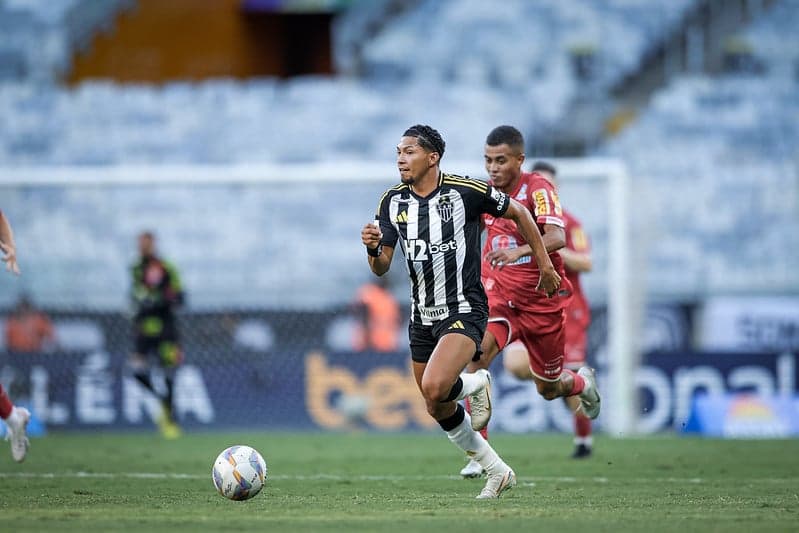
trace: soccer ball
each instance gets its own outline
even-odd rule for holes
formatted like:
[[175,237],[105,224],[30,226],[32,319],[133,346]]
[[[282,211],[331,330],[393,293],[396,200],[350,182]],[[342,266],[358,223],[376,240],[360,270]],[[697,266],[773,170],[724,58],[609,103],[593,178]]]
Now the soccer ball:
[[212,480],[218,492],[223,496],[232,500],[247,500],[257,495],[264,486],[267,474],[267,466],[262,456],[254,449],[248,446],[236,445],[223,450],[217,457],[212,469]]

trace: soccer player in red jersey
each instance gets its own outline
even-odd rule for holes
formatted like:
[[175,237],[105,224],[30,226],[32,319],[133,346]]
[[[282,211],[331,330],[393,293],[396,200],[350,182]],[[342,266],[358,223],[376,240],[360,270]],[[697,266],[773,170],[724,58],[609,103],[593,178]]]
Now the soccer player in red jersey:
[[[558,251],[564,262],[566,277],[571,285],[572,297],[566,308],[564,366],[569,369],[577,370],[586,364],[587,331],[591,318],[589,305],[580,282],[580,273],[592,270],[592,260],[589,240],[579,220],[564,209],[563,213],[566,235],[566,246]],[[566,402],[574,413],[575,448],[572,458],[585,458],[591,455],[593,442],[591,419],[585,416],[579,408],[579,402],[573,397],[566,397]],[[528,363],[528,356],[523,344],[516,342],[503,351],[503,361],[505,368],[520,379],[529,380],[534,379]],[[544,162],[535,162],[532,171],[540,174],[557,188],[557,172],[554,166]]]
[[[11,446],[12,456],[15,461],[20,462],[24,460],[29,446],[29,442],[25,432],[30,416],[29,411],[22,407],[15,407],[0,383],[0,417],[5,421]],[[12,229],[10,223],[4,213],[0,210],[0,251],[2,251],[2,261],[6,263],[7,270],[14,274],[19,275],[20,271],[16,259],[16,246]]]
[[[577,372],[564,367],[565,339],[565,311],[571,296],[571,287],[567,280],[562,283],[559,291],[551,297],[535,290],[539,276],[537,266],[529,257],[532,251],[518,232],[502,220],[485,214],[483,219],[487,235],[483,252],[482,277],[489,303],[489,323],[481,345],[482,357],[468,366],[470,371],[488,367],[495,356],[516,339],[523,343],[527,352],[530,371],[539,393],[547,400],[563,397],[579,397],[580,410],[592,419],[598,416],[601,402],[592,368],[582,367]],[[565,222],[559,200],[552,184],[538,172],[524,173],[521,168],[524,161],[524,140],[520,132],[512,126],[499,126],[490,132],[486,140],[485,163],[491,184],[529,209],[534,216],[553,264],[561,277],[565,277],[563,260],[557,251],[566,245]],[[491,413],[490,401],[479,405],[469,404],[474,430],[483,430],[487,424]],[[466,477],[478,476],[480,471],[470,472],[471,463],[460,472]]]

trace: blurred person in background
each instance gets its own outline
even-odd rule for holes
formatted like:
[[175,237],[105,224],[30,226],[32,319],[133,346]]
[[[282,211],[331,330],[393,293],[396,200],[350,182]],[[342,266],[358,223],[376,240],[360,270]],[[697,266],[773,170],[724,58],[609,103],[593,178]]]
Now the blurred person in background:
[[50,351],[55,347],[56,342],[53,324],[49,317],[42,311],[36,308],[28,296],[23,294],[19,298],[15,308],[6,320],[5,329],[5,340],[8,351],[31,354]]
[[[157,421],[164,438],[177,438],[182,433],[175,419],[173,396],[175,371],[184,358],[179,342],[175,311],[184,301],[184,294],[178,272],[174,266],[157,255],[155,237],[152,232],[144,231],[138,237],[139,261],[132,266],[132,280],[131,297],[135,312],[134,323],[135,347],[130,359],[130,364],[135,378],[161,400],[162,411]],[[163,371],[164,391],[155,385],[152,369],[153,362]]]
[[457,401],[470,396],[472,404],[484,406],[482,416],[490,415],[490,374],[484,369],[470,374],[462,373],[469,361],[480,357],[480,345],[489,315],[485,293],[480,282],[480,221],[483,214],[512,219],[533,249],[542,273],[537,286],[548,294],[555,294],[560,282],[529,211],[504,193],[484,182],[441,172],[439,165],[446,146],[439,133],[427,125],[414,125],[404,132],[397,147],[397,163],[402,183],[387,190],[380,199],[374,221],[364,225],[361,234],[372,272],[378,276],[388,273],[398,240],[405,257],[410,280],[413,310],[409,331],[414,376],[429,413],[446,433],[450,441],[478,463],[488,474],[487,482],[477,499],[494,499],[516,484],[515,473],[473,428],[474,422]]
[[354,304],[356,315],[359,319],[354,332],[353,347],[356,351],[397,352],[399,345],[400,311],[398,302],[389,289],[388,275],[377,278],[376,282],[369,281],[360,287],[357,292]]
[[[7,437],[11,445],[12,458],[19,463],[24,460],[29,447],[29,442],[26,432],[28,423],[30,419],[30,413],[26,408],[14,406],[1,383],[0,386],[0,417],[5,421],[7,429]],[[3,253],[3,260],[7,266],[7,270],[14,274],[19,275],[20,271],[16,259],[16,245],[11,225],[4,213],[0,209],[0,249]]]
[[[578,406],[588,417],[595,418],[599,415],[601,400],[596,384],[593,368],[583,367],[576,371],[564,366],[566,323],[565,310],[571,298],[571,285],[567,277],[557,294],[549,295],[534,290],[541,274],[529,257],[531,249],[515,226],[489,215],[482,216],[487,235],[483,251],[482,276],[489,302],[489,320],[481,346],[483,357],[470,363],[468,369],[473,372],[488,368],[495,357],[514,341],[520,341],[525,347],[527,375],[535,382],[538,393],[545,399],[568,398],[567,403]],[[525,158],[523,135],[513,126],[502,125],[494,129],[487,135],[484,152],[485,166],[492,185],[519,202],[533,215],[550,258],[557,271],[565,276],[564,261],[558,251],[566,245],[565,221],[555,188],[544,176],[536,172],[524,173],[521,168]],[[484,472],[471,458],[460,474],[466,478],[479,476]],[[473,427],[487,437],[486,424]],[[477,407],[469,400],[467,407],[473,414]]]
[[[580,274],[592,270],[592,260],[589,240],[579,220],[564,208],[563,213],[566,235],[566,246],[557,251],[564,263],[566,275],[571,284],[572,296],[566,308],[564,363],[565,368],[575,371],[586,365],[587,330],[591,321],[590,308],[580,282]],[[574,439],[575,447],[572,457],[576,459],[590,457],[593,444],[591,419],[582,412],[579,401],[574,397],[563,398],[574,414]],[[508,346],[503,353],[503,362],[506,369],[521,380],[532,380],[533,376],[529,365],[527,352],[523,344],[516,342]],[[534,164],[532,171],[538,173],[548,180],[557,190],[557,169],[549,163],[539,161]]]

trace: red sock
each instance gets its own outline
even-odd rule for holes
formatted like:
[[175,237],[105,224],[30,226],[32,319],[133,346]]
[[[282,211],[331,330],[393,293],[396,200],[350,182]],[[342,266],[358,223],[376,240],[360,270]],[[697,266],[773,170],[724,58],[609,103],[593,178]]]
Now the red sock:
[[[488,433],[487,426],[481,430],[480,431],[481,436],[486,440],[488,440]],[[466,412],[470,413],[471,415],[469,398],[467,396],[464,400]]]
[[9,417],[11,413],[13,408],[13,404],[6,393],[1,384],[0,387],[0,418],[5,419]]
[[574,413],[574,420],[575,436],[581,438],[590,437],[592,429],[591,419],[587,417],[580,413]]
[[568,396],[572,396],[579,395],[583,391],[585,386],[585,382],[582,376],[573,371],[569,369],[564,369],[563,373],[569,374],[573,379],[573,383],[572,388],[568,395]]

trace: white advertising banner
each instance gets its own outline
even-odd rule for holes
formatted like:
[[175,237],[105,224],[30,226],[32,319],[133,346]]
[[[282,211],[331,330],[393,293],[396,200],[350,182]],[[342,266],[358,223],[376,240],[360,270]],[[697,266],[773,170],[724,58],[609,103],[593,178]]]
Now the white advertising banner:
[[696,321],[699,349],[714,351],[778,352],[799,350],[799,297],[716,297],[708,300],[701,308]]

